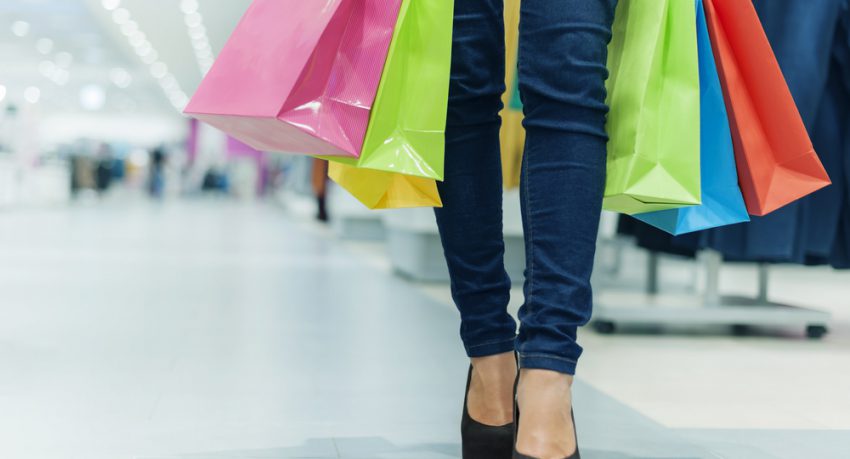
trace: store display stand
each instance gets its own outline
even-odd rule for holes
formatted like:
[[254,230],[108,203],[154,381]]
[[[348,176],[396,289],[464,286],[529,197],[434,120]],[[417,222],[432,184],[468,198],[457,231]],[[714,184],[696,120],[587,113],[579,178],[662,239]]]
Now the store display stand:
[[613,334],[620,325],[685,326],[730,326],[735,334],[745,334],[755,327],[800,327],[805,329],[808,337],[815,339],[822,338],[828,331],[828,326],[831,316],[827,312],[771,302],[768,297],[769,279],[769,264],[758,264],[758,293],[755,298],[720,295],[720,269],[723,262],[721,255],[715,252],[705,252],[701,258],[705,271],[705,292],[701,294],[665,294],[659,292],[658,279],[658,257],[650,257],[646,292],[604,291],[598,296],[593,326],[600,333]]

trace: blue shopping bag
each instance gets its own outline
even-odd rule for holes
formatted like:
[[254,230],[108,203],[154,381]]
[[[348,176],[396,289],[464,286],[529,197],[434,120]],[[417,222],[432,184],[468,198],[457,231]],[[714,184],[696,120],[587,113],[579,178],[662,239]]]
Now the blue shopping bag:
[[679,235],[692,232],[749,221],[749,215],[739,186],[731,134],[725,102],[713,53],[702,0],[697,0],[697,25],[700,82],[701,88],[701,138],[700,142],[701,154],[700,166],[703,205],[635,215],[639,220],[675,235]]

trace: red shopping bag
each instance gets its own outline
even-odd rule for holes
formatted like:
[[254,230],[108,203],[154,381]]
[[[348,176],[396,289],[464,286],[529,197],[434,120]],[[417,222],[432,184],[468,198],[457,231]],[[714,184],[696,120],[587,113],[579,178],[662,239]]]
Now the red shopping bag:
[[254,0],[186,108],[186,113],[218,128],[259,150],[348,157],[359,157],[399,11],[402,0]]
[[750,214],[762,216],[831,184],[830,180],[815,151],[751,0],[704,0],[713,48],[727,104],[734,143],[740,185]]

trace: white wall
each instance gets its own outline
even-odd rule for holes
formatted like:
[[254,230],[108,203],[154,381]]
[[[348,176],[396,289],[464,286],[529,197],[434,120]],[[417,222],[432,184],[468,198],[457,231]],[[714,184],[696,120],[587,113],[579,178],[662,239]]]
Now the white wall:
[[115,114],[104,113],[100,114],[78,113],[80,114],[57,114],[45,116],[39,122],[39,138],[41,147],[45,149],[60,143],[67,143],[83,137],[98,140],[127,142],[143,146],[155,146],[159,144],[184,140],[188,133],[188,121],[179,116],[161,115],[137,115],[125,113]]

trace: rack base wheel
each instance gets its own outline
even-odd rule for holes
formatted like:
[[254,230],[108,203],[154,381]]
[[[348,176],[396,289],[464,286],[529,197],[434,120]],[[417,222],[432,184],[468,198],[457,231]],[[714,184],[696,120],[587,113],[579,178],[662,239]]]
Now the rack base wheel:
[[806,330],[806,334],[808,338],[813,339],[820,339],[824,337],[828,332],[827,327],[820,325],[809,325]]
[[595,331],[601,334],[612,334],[616,332],[616,326],[614,322],[610,321],[596,321],[593,325]]

